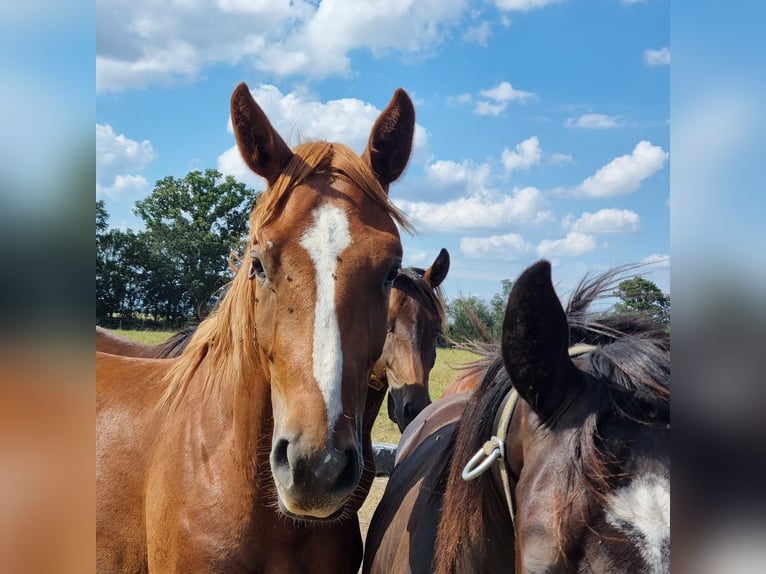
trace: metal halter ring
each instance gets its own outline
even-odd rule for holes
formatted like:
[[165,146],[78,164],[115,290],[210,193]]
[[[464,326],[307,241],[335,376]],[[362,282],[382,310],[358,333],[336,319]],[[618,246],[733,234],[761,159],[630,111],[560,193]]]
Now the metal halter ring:
[[497,460],[504,457],[504,444],[502,440],[495,436],[491,436],[493,437],[485,443],[470,460],[465,466],[461,475],[463,480],[468,481],[475,479],[482,474]]

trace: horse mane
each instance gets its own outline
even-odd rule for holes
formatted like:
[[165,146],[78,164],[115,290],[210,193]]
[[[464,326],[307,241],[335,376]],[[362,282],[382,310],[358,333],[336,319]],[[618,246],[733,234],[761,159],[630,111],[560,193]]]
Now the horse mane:
[[443,292],[440,286],[434,287],[423,278],[425,270],[417,267],[407,267],[400,270],[393,283],[393,287],[411,295],[415,297],[419,294],[423,298],[431,303],[431,305],[437,312],[440,320],[442,332],[446,332],[447,326],[446,305]]
[[184,326],[164,342],[154,346],[155,358],[172,358],[180,356],[185,348],[188,344],[197,328],[197,324],[190,324]]
[[[239,257],[234,253],[230,258],[230,266],[235,273],[227,292],[210,315],[200,323],[183,352],[169,370],[164,379],[166,386],[159,406],[175,406],[205,359],[208,367],[203,374],[202,397],[207,397],[215,387],[222,385],[235,385],[247,374],[258,368],[258,358],[253,346],[257,336],[255,328],[256,304],[255,289],[248,277],[248,265],[242,265]],[[274,220],[280,213],[290,191],[314,174],[323,174],[329,177],[343,178],[358,186],[374,203],[382,208],[404,230],[410,232],[414,230],[406,215],[394,205],[366,162],[343,144],[319,141],[299,144],[293,150],[293,155],[276,180],[258,198],[249,218],[250,234],[246,254],[255,246],[257,230]]]
[[[586,275],[573,292],[565,309],[570,330],[570,345],[581,343],[597,345],[595,350],[575,360],[578,368],[590,375],[603,391],[591,393],[591,401],[585,421],[570,449],[573,464],[557,499],[566,505],[555,514],[560,551],[564,549],[563,530],[578,492],[575,485],[583,483],[594,498],[603,503],[611,483],[617,478],[612,470],[616,461],[614,456],[604,448],[599,433],[599,423],[607,416],[614,415],[647,424],[669,424],[670,392],[670,351],[668,330],[645,315],[634,313],[607,314],[589,312],[592,303],[610,294],[621,276],[636,266],[622,266],[591,277]],[[461,559],[460,549],[482,544],[488,534],[484,519],[495,499],[490,473],[485,473],[470,482],[464,481],[461,476],[464,463],[470,459],[493,433],[496,415],[512,383],[504,366],[499,345],[474,345],[471,349],[484,355],[478,362],[487,369],[479,388],[472,394],[456,430],[442,512],[439,523],[433,572],[444,574],[453,572]],[[571,401],[564,397],[561,404],[566,405]]]

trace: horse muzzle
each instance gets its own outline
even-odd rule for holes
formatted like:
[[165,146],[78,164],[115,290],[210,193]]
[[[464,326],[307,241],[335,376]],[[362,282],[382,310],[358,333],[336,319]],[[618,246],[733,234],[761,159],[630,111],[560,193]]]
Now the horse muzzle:
[[300,437],[283,436],[274,441],[270,459],[271,467],[279,498],[280,509],[287,515],[295,519],[320,520],[330,520],[335,519],[356,488],[360,479],[362,470],[362,460],[360,446],[353,441],[344,448],[340,445],[330,445],[321,449],[313,449],[302,442]]

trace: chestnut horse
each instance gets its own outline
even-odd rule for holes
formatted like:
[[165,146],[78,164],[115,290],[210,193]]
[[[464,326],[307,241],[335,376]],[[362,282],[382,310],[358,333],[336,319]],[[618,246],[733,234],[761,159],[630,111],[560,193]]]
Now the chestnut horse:
[[[387,331],[382,354],[375,364],[371,376],[368,401],[377,407],[369,409],[373,423],[388,388],[388,416],[402,431],[421,410],[431,403],[428,384],[430,372],[435,362],[437,336],[443,330],[446,319],[445,303],[440,286],[449,271],[449,253],[443,248],[429,269],[410,267],[401,269],[393,283],[389,299]],[[154,358],[171,358],[180,355],[197,328],[194,324],[183,328],[159,345],[148,345],[135,342],[107,329],[96,326],[96,350],[123,356]]]
[[181,356],[170,360],[127,358],[97,352],[97,570],[105,572],[356,572],[362,560],[362,544],[357,514],[375,472],[362,463],[373,456],[370,435],[361,431],[370,373],[384,345],[389,293],[401,266],[402,248],[397,225],[409,230],[409,223],[388,199],[388,186],[403,173],[410,155],[415,119],[411,100],[400,88],[374,124],[362,158],[343,145],[324,142],[303,143],[290,150],[242,83],[231,95],[231,118],[238,147],[247,165],[269,184],[250,215],[249,261],[238,270],[228,291],[212,315],[200,324]]
[[[669,573],[670,356],[668,330],[641,315],[608,315],[596,317],[586,312],[589,303],[615,287],[611,272],[579,285],[569,315],[563,310],[551,282],[550,264],[542,260],[525,271],[514,285],[509,296],[502,334],[501,355],[490,365],[480,387],[471,394],[459,394],[434,402],[417,417],[403,435],[395,467],[369,527],[363,572],[458,572]],[[573,343],[586,343],[574,356],[568,351]]]
[[471,392],[478,388],[484,378],[486,372],[493,362],[499,351],[497,344],[491,343],[468,343],[457,347],[481,356],[474,362],[459,366],[457,375],[441,393],[440,398],[444,398],[462,393]]
[[160,344],[154,345],[148,345],[133,341],[122,336],[111,330],[96,326],[96,351],[130,357],[157,358],[171,358],[179,356],[190,340],[197,328],[197,325],[189,325],[184,327]]

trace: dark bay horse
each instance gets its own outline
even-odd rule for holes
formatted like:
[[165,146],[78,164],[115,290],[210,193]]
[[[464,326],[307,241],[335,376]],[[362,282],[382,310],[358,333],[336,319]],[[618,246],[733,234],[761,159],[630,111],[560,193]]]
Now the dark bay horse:
[[212,315],[202,322],[178,359],[135,359],[97,352],[97,532],[97,570],[104,572],[356,572],[362,560],[362,545],[357,513],[374,475],[362,462],[372,458],[370,436],[362,430],[368,380],[384,345],[389,293],[401,266],[402,248],[397,225],[409,230],[409,223],[388,199],[388,186],[403,173],[410,155],[415,119],[412,101],[399,89],[373,126],[367,147],[361,158],[343,144],[323,142],[304,143],[291,150],[270,123],[243,83],[231,95],[231,116],[238,147],[247,165],[269,184],[250,215],[249,259],[239,268],[228,291]]
[[[389,300],[386,337],[381,356],[376,362],[371,375],[367,411],[374,421],[388,388],[388,416],[402,431],[421,410],[431,403],[428,382],[436,357],[436,339],[445,326],[446,314],[444,299],[440,286],[449,271],[449,253],[443,248],[428,269],[413,267],[402,268],[394,280]],[[196,330],[196,325],[190,325],[181,329],[166,341],[156,345],[148,345],[135,342],[107,329],[96,326],[96,350],[117,355],[152,358],[170,358],[179,356]]]
[[[480,387],[471,394],[459,394],[434,402],[417,417],[402,435],[396,465],[370,525],[365,548],[364,572],[476,573],[480,572],[561,573],[669,573],[670,499],[670,355],[667,329],[640,315],[592,315],[586,311],[591,302],[614,287],[610,273],[580,283],[567,312],[562,308],[551,282],[550,265],[542,260],[525,271],[511,289],[503,327],[501,353],[488,369]],[[585,342],[572,358],[570,347]]]

